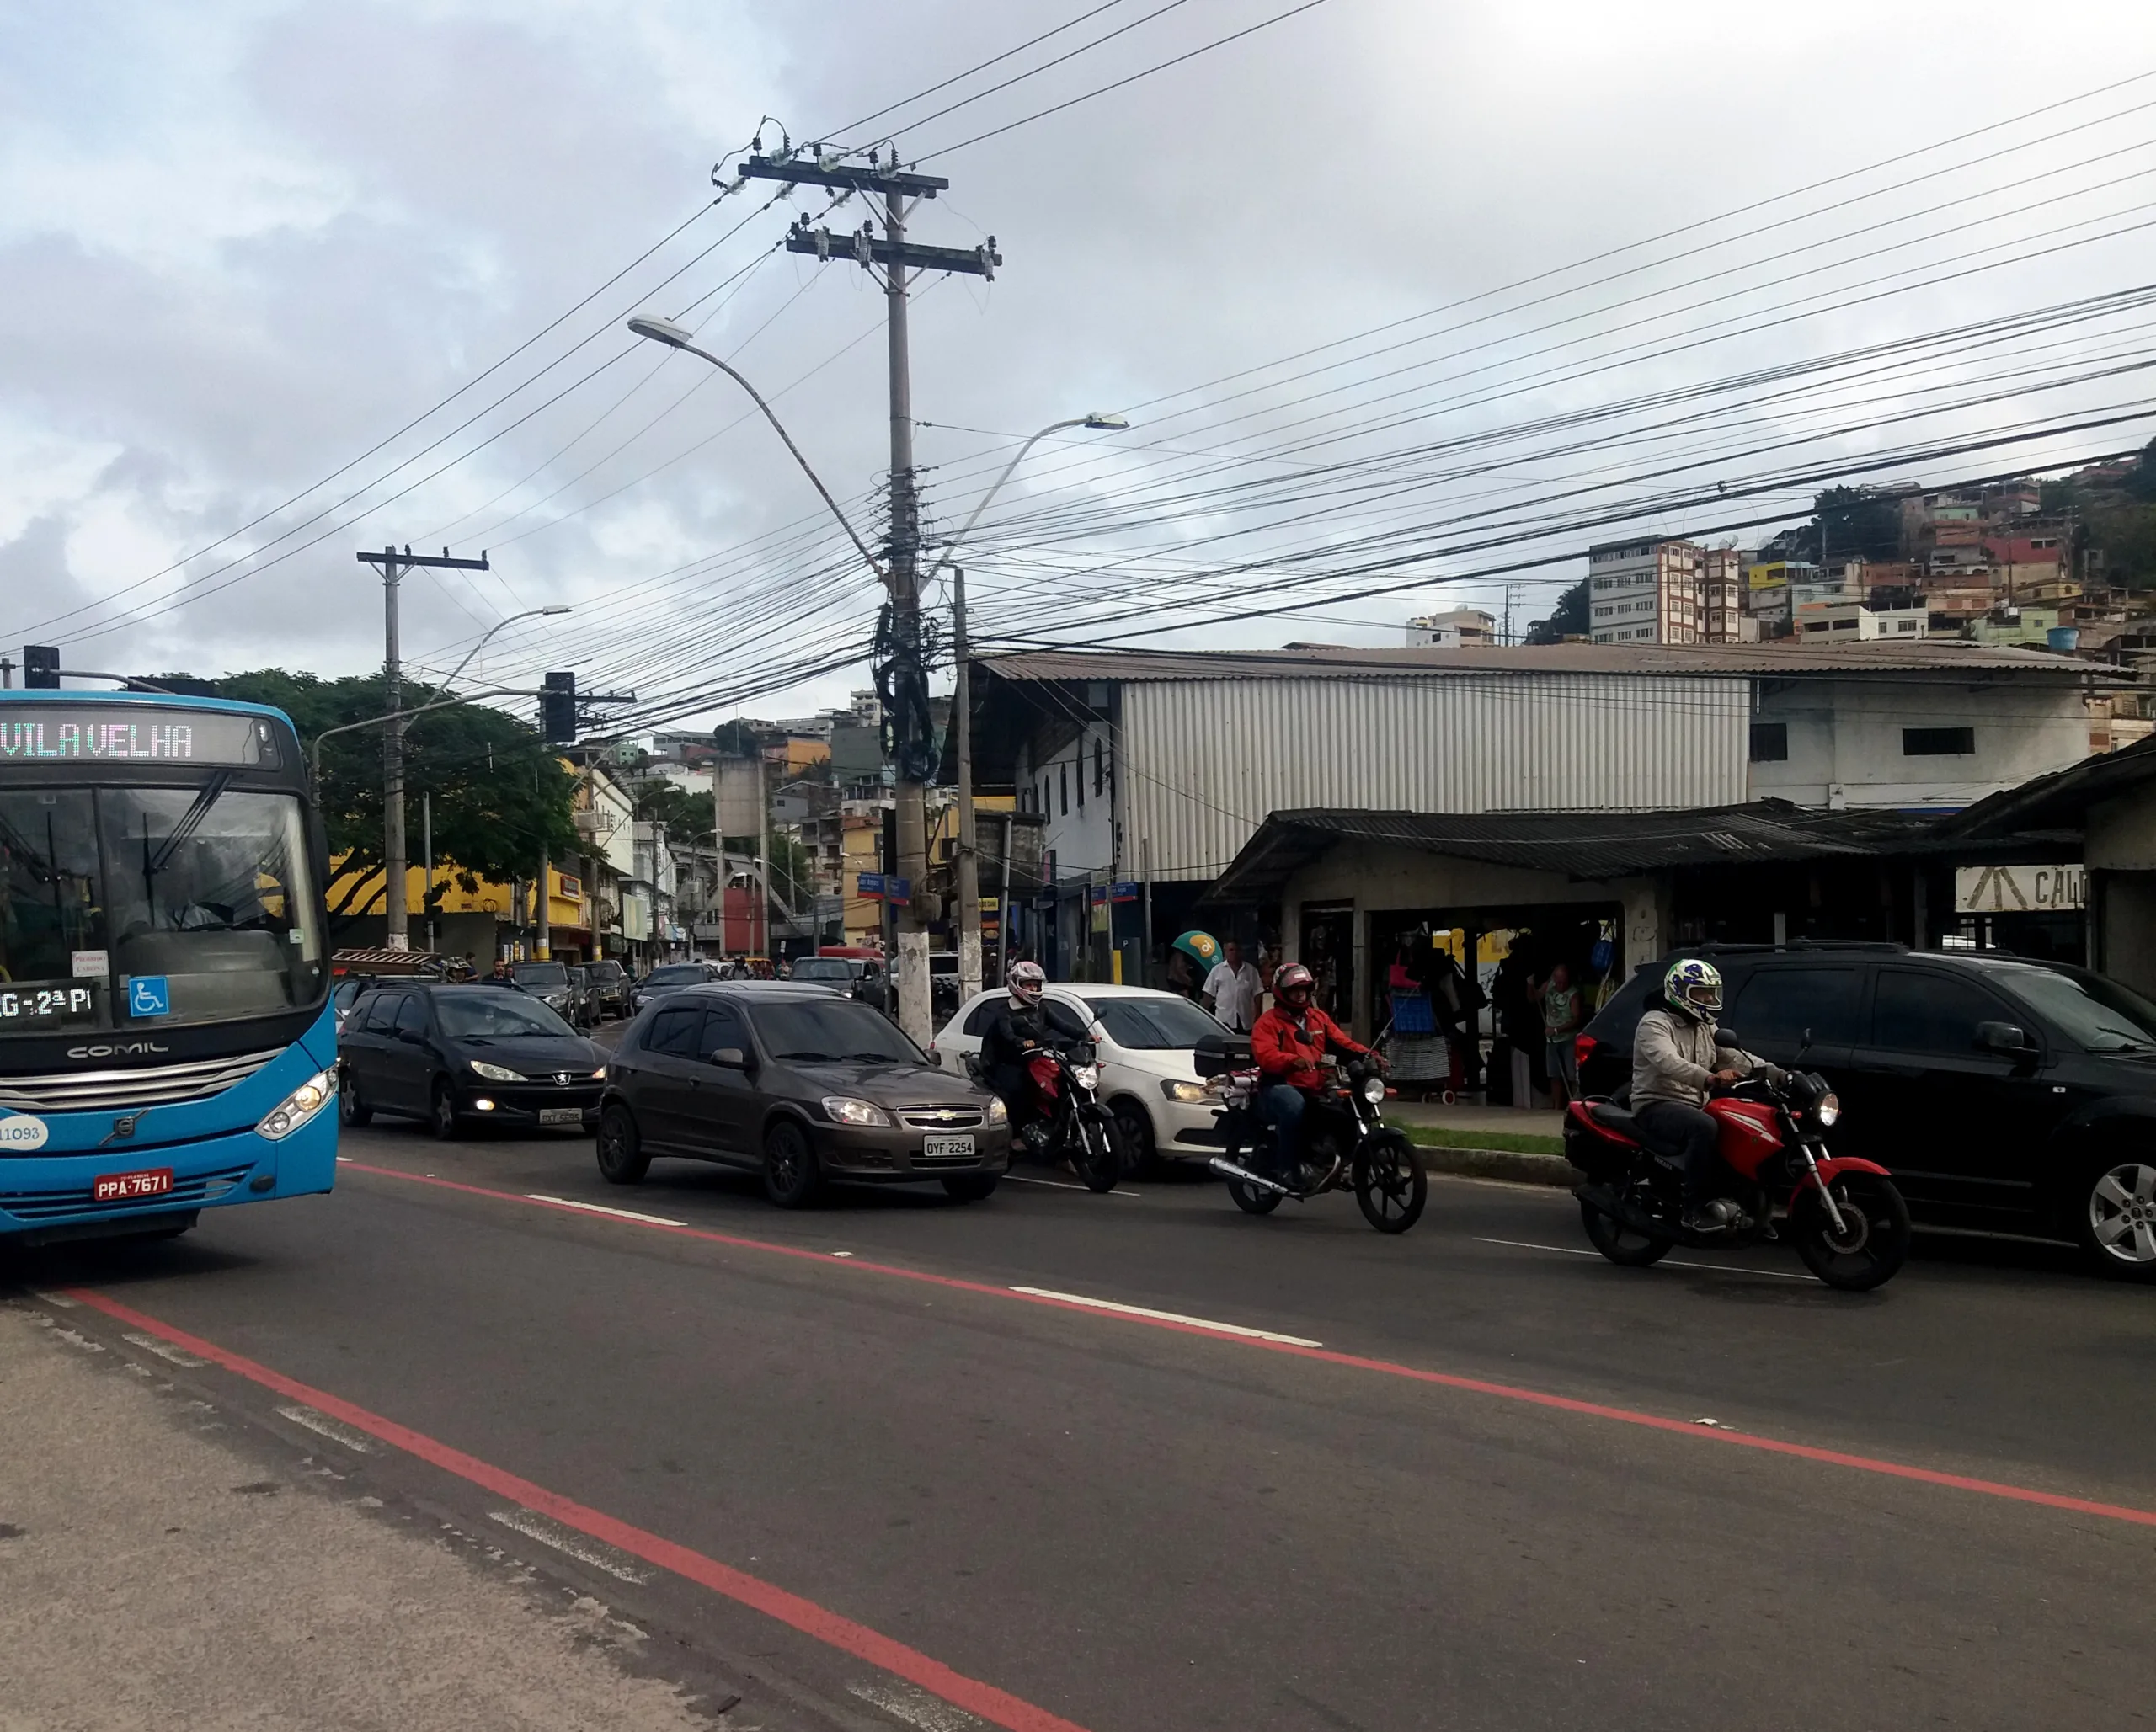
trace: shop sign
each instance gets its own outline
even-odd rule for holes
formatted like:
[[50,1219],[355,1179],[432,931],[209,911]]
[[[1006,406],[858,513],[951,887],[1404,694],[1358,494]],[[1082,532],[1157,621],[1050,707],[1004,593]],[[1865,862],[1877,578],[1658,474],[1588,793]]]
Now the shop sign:
[[1956,874],[1956,911],[1961,914],[2040,913],[2076,911],[2085,907],[2086,870],[2081,864],[2036,866],[2020,865],[1958,868]]

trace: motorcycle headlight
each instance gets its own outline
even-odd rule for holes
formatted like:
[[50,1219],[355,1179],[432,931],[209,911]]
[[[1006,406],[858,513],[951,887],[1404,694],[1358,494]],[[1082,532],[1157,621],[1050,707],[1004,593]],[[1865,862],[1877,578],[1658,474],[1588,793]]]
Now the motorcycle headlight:
[[866,1127],[890,1127],[892,1121],[888,1113],[875,1103],[854,1097],[824,1097],[820,1105],[829,1118],[837,1122]]
[[1838,1095],[1829,1091],[1822,1097],[1814,1108],[1814,1114],[1818,1122],[1823,1127],[1831,1127],[1838,1122],[1841,1111]]
[[1369,1104],[1374,1106],[1381,1104],[1385,1098],[1385,1085],[1381,1077],[1373,1076],[1364,1079],[1360,1087],[1361,1096]]
[[1171,1101],[1185,1104],[1202,1102],[1207,1096],[1206,1085],[1195,1082],[1171,1079],[1163,1080],[1161,1086],[1166,1098]]
[[311,1121],[337,1093],[337,1080],[334,1069],[320,1072],[302,1083],[268,1113],[256,1126],[257,1133],[271,1141],[280,1140]]
[[514,1083],[525,1080],[522,1074],[509,1068],[481,1060],[471,1060],[470,1068],[480,1077],[494,1082]]
[[1000,1097],[992,1097],[987,1110],[986,1122],[991,1126],[1005,1124],[1008,1122],[1008,1111],[1006,1103]]
[[1074,1081],[1078,1086],[1090,1090],[1097,1089],[1098,1084],[1098,1069],[1093,1065],[1072,1065],[1071,1074]]

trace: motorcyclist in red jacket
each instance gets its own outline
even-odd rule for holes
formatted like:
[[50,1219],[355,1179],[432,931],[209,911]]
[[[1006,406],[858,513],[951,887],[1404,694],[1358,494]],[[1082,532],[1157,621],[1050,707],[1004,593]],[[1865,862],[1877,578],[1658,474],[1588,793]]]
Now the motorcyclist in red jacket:
[[[1299,1158],[1300,1127],[1309,1092],[1323,1085],[1321,1062],[1328,1052],[1370,1057],[1369,1049],[1358,1044],[1311,1001],[1315,982],[1308,967],[1292,963],[1277,971],[1273,985],[1275,1002],[1259,1018],[1251,1037],[1252,1055],[1261,1074],[1259,1111],[1275,1130],[1277,1172],[1283,1177],[1293,1174]],[[1386,1068],[1381,1056],[1376,1061],[1380,1069]]]

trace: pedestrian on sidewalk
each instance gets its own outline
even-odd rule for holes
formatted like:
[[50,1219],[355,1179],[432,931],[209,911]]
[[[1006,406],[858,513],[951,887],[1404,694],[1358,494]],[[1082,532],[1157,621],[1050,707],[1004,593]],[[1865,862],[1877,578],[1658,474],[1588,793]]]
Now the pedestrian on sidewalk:
[[1552,1106],[1562,1109],[1578,1094],[1578,1079],[1574,1041],[1583,1021],[1582,994],[1572,982],[1567,963],[1556,962],[1541,996],[1541,1012],[1547,1047],[1549,1088]]
[[1213,967],[1203,982],[1202,991],[1205,1005],[1224,1026],[1236,1032],[1248,1035],[1255,1026],[1262,984],[1258,970],[1244,959],[1239,941],[1230,938],[1225,943],[1223,959]]

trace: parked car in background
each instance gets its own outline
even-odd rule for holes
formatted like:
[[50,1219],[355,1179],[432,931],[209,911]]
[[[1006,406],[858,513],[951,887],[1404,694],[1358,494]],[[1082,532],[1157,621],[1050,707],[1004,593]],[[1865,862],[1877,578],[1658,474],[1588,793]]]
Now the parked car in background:
[[[1101,1076],[1099,1096],[1115,1117],[1134,1167],[1156,1155],[1204,1158],[1225,1146],[1217,1127],[1223,1102],[1207,1088],[1196,1067],[1195,1050],[1201,1041],[1225,1033],[1221,1023],[1178,994],[1136,986],[1058,983],[1046,988],[1045,1000],[1050,1025],[1068,1038],[1093,1041]],[[1007,994],[1000,988],[978,994],[946,1021],[930,1048],[944,1068],[964,1074],[969,1058],[977,1058],[988,1021]]]
[[[1826,1138],[1833,1153],[1865,1157],[1889,1169],[1917,1224],[2074,1239],[2095,1268],[2127,1278],[2156,1281],[2156,1006],[2113,981],[2078,968],[1991,952],[1921,951],[1886,944],[1801,944],[1786,948],[1710,946],[1681,952],[1710,959],[1725,977],[1723,1024],[1747,1048],[1777,1063],[1820,1072],[1834,1088],[1841,1113]],[[1633,1033],[1671,958],[1642,967],[1589,1023],[1577,1041],[1583,1091],[1606,1095],[1629,1083]]]
[[790,1208],[808,1203],[827,1180],[876,1183],[938,1181],[953,1197],[969,1202],[989,1196],[1009,1163],[1010,1134],[1004,1105],[970,1080],[938,1069],[887,1019],[815,983],[731,982],[690,987],[650,1005],[623,1035],[611,1062],[600,1121],[597,1154],[601,1175],[618,1185],[640,1181],[654,1157],[686,1157],[758,1172],[772,1202]]
[[664,963],[652,969],[630,989],[627,996],[628,1012],[633,1015],[650,1004],[673,993],[706,983],[714,978],[713,971],[703,962]]
[[799,957],[792,966],[792,979],[797,982],[810,982],[842,991],[888,1015],[892,1012],[885,960],[879,953],[854,948],[827,947],[814,957]]
[[511,962],[510,973],[515,987],[539,999],[566,1021],[572,1019],[574,997],[567,966],[560,962],[532,960]]
[[790,978],[795,983],[814,984],[851,997],[860,972],[856,962],[847,958],[820,956],[799,958],[792,965]]
[[364,1127],[379,1112],[425,1120],[438,1138],[451,1138],[475,1122],[584,1131],[593,1128],[606,1072],[607,1055],[533,995],[473,984],[439,985],[414,981],[382,983],[361,996],[349,1015],[339,1044],[339,1114],[346,1126]]
[[586,965],[590,979],[596,1016],[601,1021],[609,1016],[620,1017],[628,1014],[628,994],[632,981],[623,964],[615,959],[600,959]]
[[588,968],[582,965],[568,965],[566,971],[570,993],[570,1005],[565,1019],[581,1031],[595,1026],[598,1018],[595,995]]

